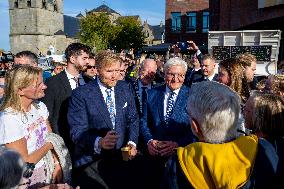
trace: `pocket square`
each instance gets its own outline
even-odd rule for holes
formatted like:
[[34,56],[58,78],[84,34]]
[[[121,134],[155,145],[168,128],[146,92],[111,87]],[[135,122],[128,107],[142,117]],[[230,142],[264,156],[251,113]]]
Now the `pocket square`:
[[127,103],[126,101],[123,107],[123,108],[127,107]]

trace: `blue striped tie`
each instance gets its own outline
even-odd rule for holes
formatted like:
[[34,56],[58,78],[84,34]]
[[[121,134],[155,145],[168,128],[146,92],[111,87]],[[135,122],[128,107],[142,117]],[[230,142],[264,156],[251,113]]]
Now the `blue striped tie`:
[[111,121],[113,126],[113,129],[115,129],[115,115],[114,104],[113,100],[111,96],[112,89],[106,89],[107,96],[106,99],[106,103],[110,116]]
[[172,93],[171,91],[168,99],[168,103],[166,111],[165,120],[166,124],[168,124],[169,118],[171,115],[173,111],[174,103],[174,99],[176,94],[172,91]]

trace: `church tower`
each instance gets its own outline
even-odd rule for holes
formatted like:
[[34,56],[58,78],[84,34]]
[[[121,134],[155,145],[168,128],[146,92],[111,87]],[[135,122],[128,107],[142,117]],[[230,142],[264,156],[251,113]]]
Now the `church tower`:
[[66,41],[66,36],[64,35],[63,10],[63,0],[9,0],[10,31],[10,41],[11,51],[14,53],[24,50],[30,50],[38,54],[40,53],[46,54],[50,45],[54,46],[56,50],[56,53],[61,53],[65,48],[65,44],[63,48],[59,46],[62,41],[64,45],[64,38]]

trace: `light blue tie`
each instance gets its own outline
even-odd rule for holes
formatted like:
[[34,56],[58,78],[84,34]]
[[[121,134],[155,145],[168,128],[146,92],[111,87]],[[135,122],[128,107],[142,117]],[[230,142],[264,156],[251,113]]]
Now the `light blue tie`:
[[114,102],[111,95],[112,89],[106,89],[107,96],[106,99],[106,103],[110,116],[111,121],[113,126],[113,129],[115,129],[115,115]]
[[168,124],[169,119],[173,111],[174,103],[174,99],[176,94],[172,91],[172,93],[171,91],[168,99],[168,103],[166,111],[165,120],[166,124]]

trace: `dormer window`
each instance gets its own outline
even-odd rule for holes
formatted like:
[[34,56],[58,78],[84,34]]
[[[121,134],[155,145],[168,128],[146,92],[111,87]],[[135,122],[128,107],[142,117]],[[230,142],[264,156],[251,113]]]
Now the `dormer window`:
[[54,11],[56,11],[57,13],[58,9],[57,6],[58,5],[54,4]]

